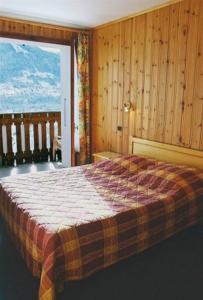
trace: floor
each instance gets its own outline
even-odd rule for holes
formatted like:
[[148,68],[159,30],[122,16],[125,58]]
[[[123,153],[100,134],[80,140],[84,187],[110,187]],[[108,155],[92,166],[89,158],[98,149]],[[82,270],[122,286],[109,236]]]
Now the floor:
[[[74,282],[66,284],[64,292],[56,300],[154,300],[197,300],[202,299],[203,291],[203,259],[202,255],[203,251],[203,227],[196,226],[179,234],[171,239],[165,241],[149,250],[128,259],[106,270],[98,272],[89,278],[80,282]],[[6,235],[3,221],[0,224],[0,300],[37,300],[38,286],[38,280],[33,278],[27,269],[23,261],[18,254]]]
[[59,168],[63,167],[62,166],[61,162],[44,162],[46,163],[41,163],[25,164],[13,167],[0,167],[0,178],[2,178],[8,176],[13,176],[18,174],[31,173],[40,171],[44,171],[53,170]]

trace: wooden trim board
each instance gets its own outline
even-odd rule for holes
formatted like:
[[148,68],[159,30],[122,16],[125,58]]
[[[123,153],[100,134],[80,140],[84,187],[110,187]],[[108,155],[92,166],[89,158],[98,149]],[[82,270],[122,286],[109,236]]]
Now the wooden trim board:
[[186,148],[167,144],[151,141],[134,137],[131,136],[129,139],[129,153],[156,159],[167,162],[172,163],[179,164],[183,164],[189,166],[203,169],[203,151],[200,151]]

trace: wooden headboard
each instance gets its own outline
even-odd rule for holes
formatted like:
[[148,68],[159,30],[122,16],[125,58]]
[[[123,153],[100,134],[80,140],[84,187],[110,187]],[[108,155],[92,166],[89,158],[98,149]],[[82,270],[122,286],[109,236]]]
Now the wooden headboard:
[[172,163],[181,164],[203,169],[203,151],[200,151],[172,145],[146,140],[134,137],[130,137],[129,142],[129,153],[156,159],[159,160]]

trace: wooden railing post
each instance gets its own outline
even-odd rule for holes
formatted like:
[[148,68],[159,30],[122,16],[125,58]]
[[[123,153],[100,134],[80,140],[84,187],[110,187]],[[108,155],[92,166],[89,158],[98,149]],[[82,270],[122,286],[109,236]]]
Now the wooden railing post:
[[[61,136],[61,114],[60,113],[56,113],[57,115],[58,129],[58,135]],[[58,159],[61,160],[61,151],[57,151]]]
[[7,144],[7,151],[5,159],[5,164],[9,166],[13,166],[14,164],[14,155],[12,141],[12,129],[13,119],[12,114],[4,114],[3,117],[4,121],[3,121],[6,126],[6,130]]
[[16,163],[19,164],[23,164],[23,161],[24,155],[22,151],[22,144],[21,139],[22,141],[21,132],[21,125],[22,123],[21,114],[14,114],[14,123],[16,127],[16,138],[17,146],[16,159]]
[[41,128],[42,142],[41,157],[41,161],[48,161],[48,156],[49,152],[48,154],[47,141],[47,130],[46,132],[47,117],[48,113],[44,113],[42,114],[41,115]]
[[38,126],[41,114],[40,113],[39,113],[32,114],[32,118],[31,116],[33,126],[34,134],[34,144],[33,157],[33,161],[36,162],[40,162],[40,156],[39,141],[39,137]]
[[24,113],[23,116],[23,122],[25,134],[25,150],[24,154],[25,162],[27,163],[31,163],[32,161],[32,154],[30,146],[30,128],[31,118],[31,114],[29,113]]
[[[56,121],[58,125],[58,134],[60,137],[61,133],[61,113],[59,112],[50,112],[49,115],[50,131],[50,150],[49,152],[51,161],[52,160],[54,160],[53,153],[53,142],[55,134],[54,129],[54,125]],[[57,154],[60,156],[60,155],[58,152]]]
[[3,119],[3,115],[0,115],[0,166],[1,164],[4,165],[5,159],[5,155],[3,151],[3,138],[2,133]]
[[55,114],[54,112],[50,112],[49,114],[49,118],[47,119],[49,119],[50,129],[50,146],[49,153],[51,161],[53,161],[54,160],[53,155],[53,148],[54,132],[54,128],[55,118]]

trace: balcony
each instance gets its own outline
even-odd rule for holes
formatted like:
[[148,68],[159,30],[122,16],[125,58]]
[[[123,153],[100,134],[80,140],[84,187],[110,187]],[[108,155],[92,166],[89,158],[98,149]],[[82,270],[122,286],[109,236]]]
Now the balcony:
[[61,134],[61,112],[31,112],[33,113],[9,114],[0,114],[0,165],[5,166],[11,166],[18,165],[26,163],[30,163],[45,162],[54,160],[52,152],[53,145],[53,141],[54,137]]

